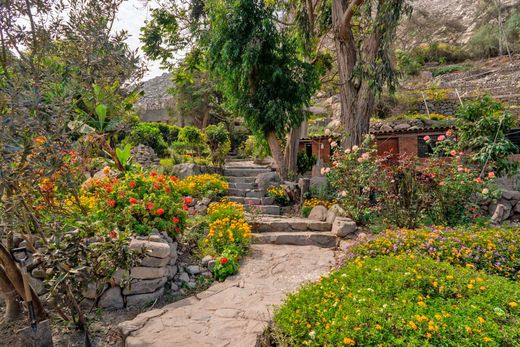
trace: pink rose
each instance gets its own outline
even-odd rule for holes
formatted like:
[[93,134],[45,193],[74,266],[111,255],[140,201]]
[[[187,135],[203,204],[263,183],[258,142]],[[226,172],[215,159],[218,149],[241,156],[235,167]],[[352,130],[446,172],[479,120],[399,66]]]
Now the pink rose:
[[443,135],[439,135],[437,139],[439,141],[443,141],[447,138]]
[[451,156],[456,156],[457,154],[458,153],[454,150],[451,150],[450,153]]
[[495,177],[495,173],[493,172],[489,172],[488,175],[489,178],[494,178]]
[[431,140],[430,136],[426,135],[427,136],[424,136],[423,140],[426,141],[426,142]]

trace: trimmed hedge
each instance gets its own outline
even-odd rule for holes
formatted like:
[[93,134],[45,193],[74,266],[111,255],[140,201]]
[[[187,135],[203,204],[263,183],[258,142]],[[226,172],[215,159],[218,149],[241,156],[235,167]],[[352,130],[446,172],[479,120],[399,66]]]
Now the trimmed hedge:
[[295,294],[290,295],[282,307],[277,310],[274,319],[273,336],[278,345],[299,346],[451,346],[515,346],[520,340],[520,288],[517,284],[499,276],[488,275],[472,269],[455,267],[449,264],[422,257],[406,256],[391,257],[387,256],[354,261],[316,283],[307,285]]

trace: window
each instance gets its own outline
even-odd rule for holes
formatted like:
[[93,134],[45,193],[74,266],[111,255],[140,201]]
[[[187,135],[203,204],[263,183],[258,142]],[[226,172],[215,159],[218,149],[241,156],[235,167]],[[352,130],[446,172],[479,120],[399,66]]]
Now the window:
[[306,143],[305,145],[305,149],[306,153],[309,158],[312,157],[313,153],[312,152],[312,143]]

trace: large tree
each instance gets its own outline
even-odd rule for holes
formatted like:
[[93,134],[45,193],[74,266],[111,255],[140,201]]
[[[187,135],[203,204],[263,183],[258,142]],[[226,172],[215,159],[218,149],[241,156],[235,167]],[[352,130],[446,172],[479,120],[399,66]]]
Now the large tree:
[[299,126],[305,118],[304,108],[319,85],[319,70],[316,66],[304,61],[297,53],[296,46],[288,34],[275,19],[274,8],[268,6],[261,0],[249,0],[227,1],[210,0],[208,4],[210,29],[208,38],[210,70],[220,78],[220,88],[226,97],[226,105],[233,111],[242,116],[253,131],[262,135],[267,139],[274,160],[282,177],[286,177],[295,165],[295,142],[285,140],[288,133]]
[[396,75],[391,62],[391,49],[397,27],[402,14],[407,8],[404,0],[332,0],[332,21],[340,85],[341,119],[346,135],[346,146],[358,145],[362,142],[364,135],[368,133],[370,118],[373,112],[376,98],[387,84],[390,90],[395,89]]

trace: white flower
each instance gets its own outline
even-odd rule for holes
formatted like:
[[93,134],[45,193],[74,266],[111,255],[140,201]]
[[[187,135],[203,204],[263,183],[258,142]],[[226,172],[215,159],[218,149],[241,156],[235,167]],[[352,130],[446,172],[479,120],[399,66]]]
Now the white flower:
[[309,336],[313,339],[315,338],[316,331],[315,333],[314,329],[313,331],[309,332]]
[[488,188],[484,188],[482,191],[482,194],[487,195],[489,193],[489,189]]
[[331,134],[331,130],[327,128],[326,130],[325,128],[325,135],[327,136]]
[[347,196],[347,192],[345,191],[341,191],[340,194],[340,196],[345,197]]
[[330,168],[326,168],[325,171],[326,175],[327,174],[332,170]]
[[356,151],[360,148],[356,145],[355,145],[352,147],[352,151]]
[[321,168],[321,174],[324,175],[329,173],[330,172],[330,168]]
[[325,168],[321,168],[321,169],[320,171],[323,176],[325,173]]
[[337,147],[337,145],[338,145],[336,141],[333,141],[333,143],[332,141],[330,145],[332,149],[333,148]]

